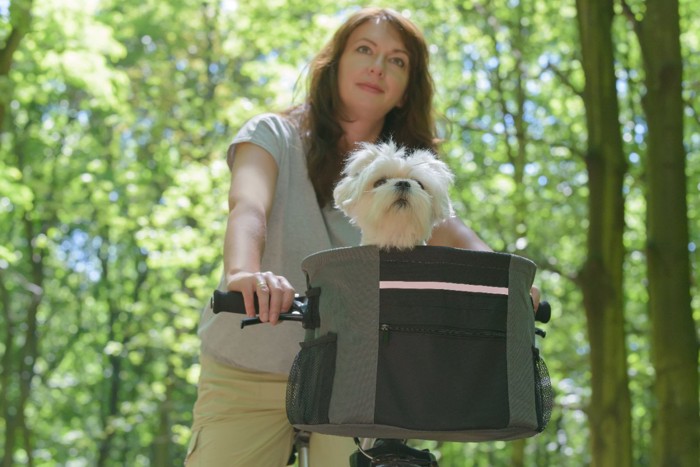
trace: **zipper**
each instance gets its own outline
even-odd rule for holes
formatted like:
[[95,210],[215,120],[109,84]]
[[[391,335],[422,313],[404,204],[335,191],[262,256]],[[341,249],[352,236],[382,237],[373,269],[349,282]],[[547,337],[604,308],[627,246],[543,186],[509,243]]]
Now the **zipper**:
[[441,327],[422,325],[401,325],[382,323],[379,327],[382,338],[384,342],[388,343],[392,332],[431,335],[440,337],[459,338],[474,338],[501,339],[507,337],[504,331],[480,329],[465,329]]

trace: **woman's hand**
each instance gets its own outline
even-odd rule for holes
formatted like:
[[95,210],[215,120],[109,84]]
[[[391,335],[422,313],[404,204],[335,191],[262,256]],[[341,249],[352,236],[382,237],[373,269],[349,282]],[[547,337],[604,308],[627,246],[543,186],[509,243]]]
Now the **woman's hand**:
[[256,295],[258,302],[258,316],[261,322],[278,323],[280,313],[286,312],[291,308],[296,291],[285,277],[276,275],[271,272],[257,272],[253,273],[241,271],[227,277],[227,290],[242,292],[247,317],[256,317],[254,301]]
[[533,285],[531,288],[530,292],[533,304],[534,310],[536,312],[537,312],[541,300],[540,291],[538,287]]

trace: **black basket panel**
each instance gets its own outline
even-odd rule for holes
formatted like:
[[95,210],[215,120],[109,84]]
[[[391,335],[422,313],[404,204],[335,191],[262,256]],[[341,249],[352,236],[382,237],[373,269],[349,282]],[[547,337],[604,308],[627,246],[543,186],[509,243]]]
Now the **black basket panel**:
[[467,332],[446,329],[428,330],[424,333],[414,329],[407,332],[393,330],[381,337],[377,377],[376,409],[375,418],[377,423],[410,429],[436,431],[455,431],[480,428],[495,429],[507,427],[509,419],[506,350],[506,337],[476,332],[466,337]]

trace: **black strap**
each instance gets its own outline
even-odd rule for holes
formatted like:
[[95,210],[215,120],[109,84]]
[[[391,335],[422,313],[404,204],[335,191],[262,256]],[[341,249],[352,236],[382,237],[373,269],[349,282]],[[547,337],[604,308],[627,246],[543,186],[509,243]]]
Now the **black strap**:
[[309,330],[317,329],[320,325],[320,321],[319,304],[321,291],[320,287],[315,287],[307,290],[305,294],[307,299],[305,312],[303,317],[302,324],[303,328]]

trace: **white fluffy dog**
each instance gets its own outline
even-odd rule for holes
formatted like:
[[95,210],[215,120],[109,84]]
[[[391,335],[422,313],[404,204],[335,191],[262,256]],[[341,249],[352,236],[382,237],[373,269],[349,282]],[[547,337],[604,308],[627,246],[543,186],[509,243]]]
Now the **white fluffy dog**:
[[436,158],[435,154],[426,150],[416,150],[411,153],[391,142],[376,145],[365,143],[348,157],[341,179],[334,189],[335,204],[361,229],[362,235],[361,245],[375,245],[381,248],[410,249],[417,245],[422,245],[430,238],[433,227],[453,214],[453,210],[448,194],[449,187],[455,178],[447,165]]

